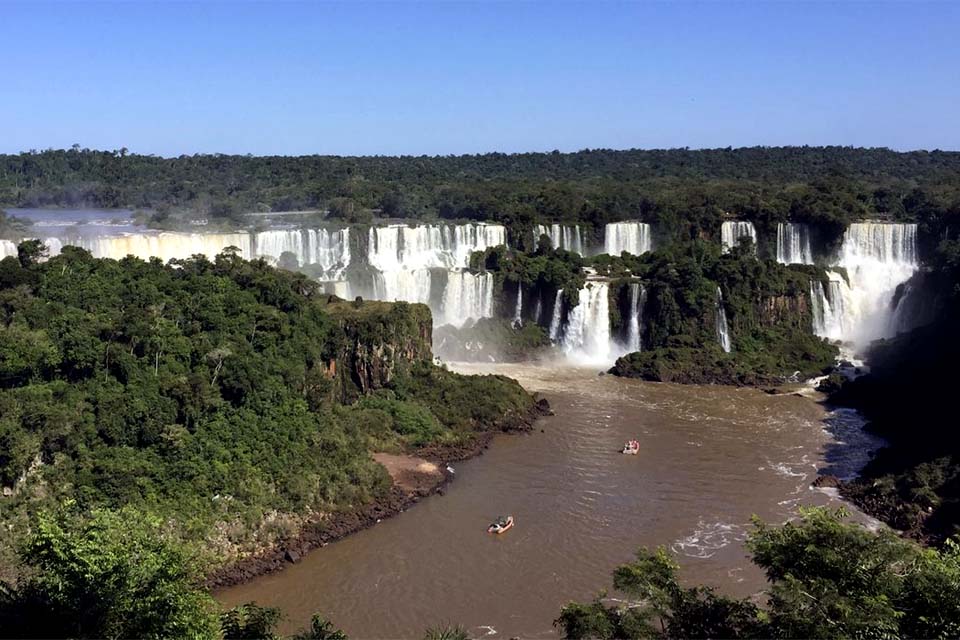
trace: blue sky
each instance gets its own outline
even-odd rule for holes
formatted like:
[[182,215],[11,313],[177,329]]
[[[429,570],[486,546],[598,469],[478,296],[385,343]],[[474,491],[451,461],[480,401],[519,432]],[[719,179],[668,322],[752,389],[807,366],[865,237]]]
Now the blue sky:
[[887,146],[898,149],[960,149],[960,3],[532,3],[107,3],[18,3],[0,0],[0,41],[3,51],[0,79],[0,152],[79,145],[166,155],[203,152],[270,154],[438,154],[590,148],[707,147],[786,144]]

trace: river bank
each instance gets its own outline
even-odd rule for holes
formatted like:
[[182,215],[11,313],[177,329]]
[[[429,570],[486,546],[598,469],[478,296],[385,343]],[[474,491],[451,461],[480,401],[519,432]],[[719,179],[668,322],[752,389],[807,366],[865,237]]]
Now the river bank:
[[482,455],[497,434],[517,434],[530,431],[537,419],[550,413],[549,403],[540,397],[527,414],[504,416],[494,429],[478,432],[470,442],[453,445],[430,445],[404,455],[373,453],[373,459],[385,467],[393,484],[388,492],[370,503],[357,508],[321,514],[307,521],[297,534],[227,566],[211,571],[204,584],[211,589],[218,589],[241,584],[260,576],[278,571],[289,565],[299,562],[311,551],[373,526],[405,511],[427,496],[443,492],[445,486],[455,475],[448,470],[449,464],[466,460]]
[[[745,559],[743,544],[753,514],[773,523],[793,518],[799,505],[841,506],[835,491],[810,488],[820,472],[843,476],[856,463],[856,422],[826,410],[815,398],[768,394],[758,389],[649,383],[599,375],[596,370],[557,366],[460,364],[450,367],[462,373],[501,373],[517,379],[529,391],[542,393],[557,414],[522,438],[495,438],[481,457],[456,465],[456,482],[445,485],[442,499],[420,500],[413,512],[396,516],[307,555],[301,562],[214,594],[226,606],[252,601],[281,608],[288,617],[280,631],[294,631],[320,611],[353,637],[420,637],[427,625],[461,623],[474,635],[485,635],[492,628],[502,636],[555,637],[552,621],[569,600],[588,600],[609,585],[609,570],[630,558],[637,547],[664,545],[679,560],[684,581],[709,584],[737,598],[752,595],[766,586],[764,574]],[[488,536],[485,526],[499,513],[514,514],[518,525],[505,536]],[[639,456],[618,455],[624,441],[633,438],[642,442]]]

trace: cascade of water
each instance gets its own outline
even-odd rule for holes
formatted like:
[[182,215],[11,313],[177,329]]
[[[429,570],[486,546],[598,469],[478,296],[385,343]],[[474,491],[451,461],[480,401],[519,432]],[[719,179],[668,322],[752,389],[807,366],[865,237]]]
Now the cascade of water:
[[592,364],[607,363],[611,360],[610,321],[609,312],[608,283],[598,281],[588,281],[580,291],[580,300],[578,305],[571,310],[562,342],[563,349],[568,358],[583,364]]
[[542,300],[541,295],[542,294],[538,293],[534,313],[534,323],[539,324],[541,320],[542,314]]
[[200,254],[212,259],[226,248],[231,246],[238,247],[241,257],[248,258],[253,257],[252,237],[246,232],[226,233],[199,233],[161,232],[159,233],[135,233],[107,236],[79,237],[75,244],[89,251],[94,257],[119,259],[131,255],[146,259],[156,257],[166,262],[172,259],[186,259],[194,255]]
[[522,293],[522,284],[518,282],[518,287],[517,298],[514,315],[513,324],[514,328],[518,328],[522,326],[522,304],[523,300]]
[[604,252],[610,255],[618,256],[625,251],[634,255],[640,255],[652,249],[652,239],[650,225],[642,222],[618,222],[605,225]]
[[422,269],[408,270],[403,269],[378,272],[373,273],[373,298],[378,300],[415,302],[429,304],[431,300],[431,292],[432,278],[430,269]]
[[757,236],[755,228],[752,222],[746,221],[724,221],[721,226],[721,244],[725,252],[736,246],[742,237],[750,237],[755,245],[757,240]]
[[546,235],[550,238],[553,248],[566,250],[581,255],[585,255],[584,244],[580,225],[570,225],[553,224],[549,225],[535,225],[535,241],[541,236]]
[[344,229],[331,231],[326,229],[308,230],[270,230],[257,233],[254,239],[256,255],[278,260],[285,251],[295,255],[299,266],[311,265],[319,265],[323,271],[325,278],[339,279],[350,263],[349,229]]
[[808,225],[797,223],[779,223],[777,231],[776,260],[783,264],[813,264],[809,230]]
[[48,256],[53,257],[60,254],[64,245],[63,241],[59,238],[54,237],[50,237],[43,240],[48,250]]
[[562,298],[563,290],[559,289],[556,294],[553,309],[549,331],[549,339],[555,343],[559,341],[560,337],[561,324],[562,306]]
[[716,331],[718,340],[722,348],[725,352],[730,353],[732,349],[731,339],[728,326],[725,310],[723,303],[722,292],[719,286],[717,287],[716,310]]
[[[492,275],[473,276],[462,271],[468,266],[471,252],[484,250],[489,247],[506,244],[506,229],[501,225],[472,223],[456,225],[425,225],[409,226],[400,224],[372,227],[369,231],[367,260],[375,271],[373,297],[377,299],[430,303],[435,300],[441,300],[440,308],[431,308],[437,320],[436,326],[449,322],[462,325],[467,319],[492,316],[493,302]],[[440,278],[431,278],[430,269],[443,269],[447,271],[443,290],[434,295],[431,291],[432,282],[441,282]]]
[[841,313],[840,320],[824,331],[827,337],[852,342],[857,350],[866,347],[872,340],[893,335],[897,330],[892,302],[897,286],[910,278],[918,269],[916,237],[917,224],[864,222],[851,224],[844,234],[837,264],[846,269],[849,285],[840,277],[831,278],[831,291],[826,293],[835,308],[842,299],[842,308],[833,310],[834,314]]
[[641,344],[643,320],[642,316],[644,307],[646,302],[646,289],[639,283],[630,283],[630,315],[628,325],[628,332],[626,348],[628,353],[639,351],[642,349]]
[[472,274],[466,271],[452,271],[447,273],[447,281],[444,289],[440,312],[436,315],[435,325],[451,324],[459,327],[464,325],[468,320],[493,316],[493,299],[494,277],[491,273]]
[[381,271],[404,269],[441,268],[450,269],[468,267],[470,252],[482,251],[490,247],[506,244],[506,229],[501,225],[472,223],[456,225],[425,225],[409,226],[400,224],[374,227],[369,230],[368,262],[374,268]]
[[831,270],[827,270],[828,280],[826,289],[820,281],[811,281],[811,300],[814,334],[832,340],[842,340],[846,330],[845,323],[847,302],[851,297],[850,288],[841,274]]
[[0,240],[0,259],[7,257],[17,257],[18,253],[17,248],[17,243],[7,240]]

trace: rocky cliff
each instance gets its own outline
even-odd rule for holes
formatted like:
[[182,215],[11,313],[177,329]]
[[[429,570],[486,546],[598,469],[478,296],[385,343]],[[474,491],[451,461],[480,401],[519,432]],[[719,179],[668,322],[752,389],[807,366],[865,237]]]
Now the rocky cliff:
[[342,337],[338,342],[334,356],[328,364],[327,375],[335,381],[335,393],[343,401],[349,401],[359,396],[386,386],[400,374],[416,363],[431,361],[432,318],[428,306],[420,304],[333,300],[324,305],[324,310],[331,315],[341,329]]

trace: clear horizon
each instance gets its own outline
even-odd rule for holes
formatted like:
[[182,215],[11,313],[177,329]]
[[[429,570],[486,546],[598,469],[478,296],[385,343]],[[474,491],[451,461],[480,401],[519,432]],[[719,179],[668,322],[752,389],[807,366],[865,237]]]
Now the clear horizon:
[[459,155],[614,149],[716,148],[762,146],[836,146],[885,147],[895,150],[960,150],[960,3],[828,3],[496,4],[439,3],[337,4],[160,4],[7,2],[2,35],[7,46],[8,71],[0,101],[0,154],[55,148],[128,149],[133,153],[171,157],[196,154],[388,156]]

